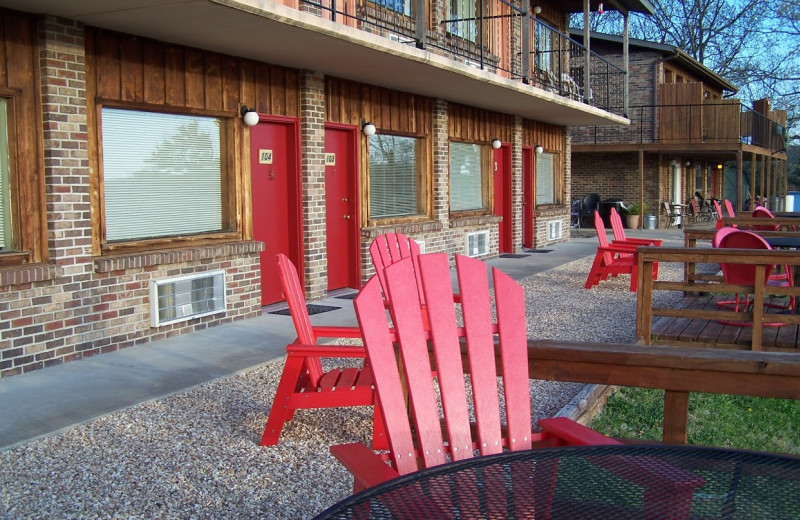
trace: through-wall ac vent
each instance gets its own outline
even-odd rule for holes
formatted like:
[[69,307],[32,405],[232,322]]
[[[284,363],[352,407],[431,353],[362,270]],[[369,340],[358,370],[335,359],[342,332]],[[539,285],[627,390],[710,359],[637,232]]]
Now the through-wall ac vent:
[[480,231],[482,232],[467,233],[465,237],[466,255],[470,257],[476,257],[488,254],[489,240],[489,231]]
[[151,326],[155,327],[218,313],[224,313],[226,309],[226,287],[224,270],[217,270],[203,273],[151,281],[150,291],[151,321]]
[[552,221],[548,222],[548,227],[547,225],[548,233],[548,240],[556,240],[562,238],[562,223],[559,219],[558,221]]

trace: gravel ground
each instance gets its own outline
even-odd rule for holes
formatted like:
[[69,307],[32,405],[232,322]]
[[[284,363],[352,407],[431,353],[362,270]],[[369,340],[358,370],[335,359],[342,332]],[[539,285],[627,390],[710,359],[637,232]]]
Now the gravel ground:
[[[193,388],[186,392],[149,402],[89,422],[66,432],[31,442],[0,453],[0,518],[137,519],[309,518],[351,493],[351,477],[328,453],[329,445],[370,439],[371,407],[299,411],[285,428],[279,446],[261,449],[258,445],[283,364],[278,362]],[[528,327],[530,337],[588,341],[634,342],[636,294],[628,292],[629,277],[613,279],[587,291],[582,288],[592,259],[588,257],[524,280],[530,319]],[[583,385],[532,381],[534,418],[552,416],[575,396]],[[681,279],[677,267],[662,264],[659,279]]]

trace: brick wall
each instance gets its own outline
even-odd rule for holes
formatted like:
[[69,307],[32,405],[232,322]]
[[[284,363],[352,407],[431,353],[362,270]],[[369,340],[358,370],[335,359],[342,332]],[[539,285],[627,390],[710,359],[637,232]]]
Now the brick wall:
[[[40,368],[257,315],[260,311],[260,287],[258,255],[263,245],[255,241],[110,257],[91,257],[92,227],[86,108],[85,62],[83,28],[75,22],[49,16],[42,18],[39,25],[40,70],[46,192],[48,263],[1,270],[0,279],[0,379]],[[156,328],[150,328],[150,282],[156,279],[216,269],[225,269],[227,288],[227,312]]]

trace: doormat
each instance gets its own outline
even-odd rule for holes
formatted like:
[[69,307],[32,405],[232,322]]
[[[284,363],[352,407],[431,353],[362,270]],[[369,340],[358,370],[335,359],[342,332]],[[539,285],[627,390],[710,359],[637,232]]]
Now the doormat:
[[554,250],[546,249],[536,249],[532,250],[529,250],[526,252],[531,253],[548,253],[553,251]]
[[342,294],[344,295],[335,296],[335,298],[340,299],[353,300],[358,294],[358,292],[352,292],[354,293]]
[[[339,307],[325,305],[321,305],[307,304],[308,314],[313,315],[326,312],[336,310],[341,308]],[[269,312],[269,314],[283,315],[287,316],[291,315],[291,311],[288,308]]]
[[514,259],[525,258],[529,255],[525,254],[502,254],[498,257],[501,258],[507,258]]

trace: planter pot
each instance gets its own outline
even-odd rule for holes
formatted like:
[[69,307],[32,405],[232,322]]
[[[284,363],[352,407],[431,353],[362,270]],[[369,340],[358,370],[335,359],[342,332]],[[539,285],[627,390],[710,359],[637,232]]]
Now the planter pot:
[[638,229],[639,227],[640,219],[640,215],[630,215],[630,214],[625,216],[626,218],[626,224],[629,229]]

